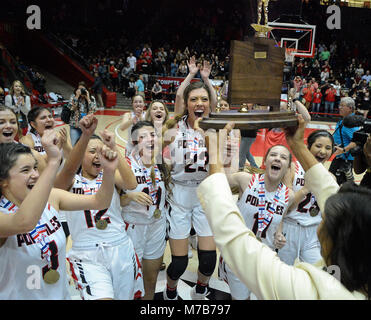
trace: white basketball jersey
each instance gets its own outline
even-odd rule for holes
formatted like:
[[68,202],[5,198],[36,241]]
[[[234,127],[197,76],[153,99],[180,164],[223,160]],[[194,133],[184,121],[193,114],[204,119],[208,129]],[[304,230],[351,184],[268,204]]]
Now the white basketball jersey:
[[184,116],[178,123],[177,133],[174,142],[170,144],[170,151],[172,162],[172,168],[171,175],[173,180],[181,182],[191,181],[198,182],[203,180],[208,176],[209,166],[208,164],[209,160],[204,138],[201,134],[190,127],[187,123],[187,116]]
[[[125,221],[131,224],[150,224],[158,220],[153,216],[157,208],[161,211],[161,219],[165,219],[166,214],[165,211],[165,201],[166,193],[165,184],[162,179],[161,172],[156,170],[155,172],[156,178],[156,187],[157,191],[155,204],[151,206],[144,206],[132,200],[126,207],[122,207],[122,214]],[[136,160],[134,155],[132,154],[126,158],[136,178],[137,184],[136,189],[132,190],[126,190],[125,193],[128,194],[134,192],[142,192],[150,194],[149,186],[146,181],[146,177],[143,166]],[[150,174],[152,167],[150,168],[145,168],[147,175]]]
[[[293,220],[297,222],[303,226],[307,226],[319,224],[322,220],[318,205],[314,196],[312,193],[308,193],[302,201],[298,205],[298,206],[293,209],[288,213],[286,217]],[[293,188],[292,188],[294,192],[298,192],[303,187],[305,182],[304,177],[305,171],[297,160],[295,163],[295,174],[293,184]],[[314,216],[311,216],[310,211],[318,213]]]
[[29,133],[33,139],[34,145],[33,149],[38,152],[42,155],[46,154],[46,152],[43,146],[42,147],[41,139],[40,135],[35,131],[34,130],[30,130]]
[[[61,224],[59,220],[59,213],[47,203],[38,225],[44,225],[43,229],[47,235],[47,238],[49,242],[50,262],[47,261],[43,254],[39,245],[30,234],[33,230],[28,233],[20,234],[8,237],[5,243],[0,249],[0,300],[49,300],[54,299],[61,300],[70,299],[66,270],[66,238]],[[43,279],[43,275],[51,268],[58,271],[60,276],[59,280],[53,284],[47,284]],[[1,198],[1,206],[0,211],[7,214],[13,214],[18,208],[14,205],[4,198]]]
[[[127,235],[125,231],[125,225],[121,215],[121,211],[119,195],[115,187],[110,207],[103,210],[66,211],[64,211],[73,243],[73,247],[77,249],[87,249],[96,248],[96,244],[103,242],[107,243],[111,243],[127,239]],[[70,192],[78,194],[93,195],[97,193],[102,183],[103,172],[102,172],[93,180],[89,180],[79,175],[75,175],[74,183]],[[96,223],[99,220],[106,220],[108,226],[104,229],[98,229]]]
[[[258,207],[259,201],[259,175],[255,173],[252,177],[248,187],[244,191],[240,199],[237,204],[248,228],[252,230],[256,235],[258,230],[258,219],[259,211]],[[263,243],[264,243],[274,250],[273,240],[274,242],[274,234],[282,219],[283,213],[287,210],[289,197],[289,189],[283,184],[281,184],[281,190],[277,193],[278,199],[277,204],[275,207],[275,211],[271,220],[267,226],[262,232],[261,238]],[[267,212],[268,206],[271,208],[277,191],[269,192],[265,188],[265,212]]]

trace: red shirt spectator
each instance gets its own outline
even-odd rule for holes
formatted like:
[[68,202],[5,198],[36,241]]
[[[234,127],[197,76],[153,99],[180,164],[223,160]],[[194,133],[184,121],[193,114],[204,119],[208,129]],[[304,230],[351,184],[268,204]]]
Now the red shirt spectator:
[[149,65],[151,63],[152,59],[152,52],[147,49],[143,49],[143,58],[147,59]]
[[316,103],[321,103],[322,95],[322,93],[320,92],[315,92],[313,96],[313,101],[311,102]]
[[313,98],[313,96],[314,90],[308,85],[306,85],[308,86],[303,89],[303,96],[306,102],[311,102]]
[[296,92],[300,92],[301,88],[303,83],[301,78],[298,76],[296,76],[293,82],[294,87],[296,91]]
[[332,87],[330,87],[330,88],[326,90],[325,95],[326,95],[325,97],[325,101],[331,102],[335,102],[335,100],[336,90]]
[[114,65],[110,65],[109,70],[109,72],[112,78],[118,78],[118,71],[115,67]]

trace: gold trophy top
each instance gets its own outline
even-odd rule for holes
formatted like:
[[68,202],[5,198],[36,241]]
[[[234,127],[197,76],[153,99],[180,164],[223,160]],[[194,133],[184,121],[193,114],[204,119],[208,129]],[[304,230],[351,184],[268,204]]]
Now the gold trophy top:
[[[256,33],[255,35],[258,37],[267,37],[268,33],[273,28],[268,26],[268,8],[269,0],[258,0],[257,11],[257,23],[255,24],[251,24],[251,26],[255,29]],[[264,24],[261,24],[261,19],[263,9],[264,11]]]

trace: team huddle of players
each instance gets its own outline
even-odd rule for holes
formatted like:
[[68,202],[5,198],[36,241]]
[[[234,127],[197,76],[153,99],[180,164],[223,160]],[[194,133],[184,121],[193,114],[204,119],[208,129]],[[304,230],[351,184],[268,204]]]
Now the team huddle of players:
[[[19,129],[16,114],[10,108],[0,107],[0,156],[1,160],[0,179],[0,299],[69,299],[68,284],[72,278],[83,299],[153,299],[158,275],[168,238],[171,251],[171,262],[167,267],[167,284],[162,296],[166,300],[178,300],[177,284],[188,265],[188,238],[193,227],[198,237],[197,251],[199,263],[197,285],[190,290],[192,299],[205,299],[209,293],[208,284],[217,262],[216,247],[211,230],[196,193],[197,187],[209,174],[209,161],[204,132],[197,128],[197,120],[215,109],[217,100],[208,79],[207,66],[201,72],[204,81],[190,83],[188,78],[178,92],[182,97],[176,104],[175,117],[170,119],[166,106],[160,101],[153,101],[145,113],[143,97],[138,95],[133,98],[133,111],[124,115],[120,128],[129,134],[125,157],[118,149],[114,134],[106,130],[96,133],[98,119],[91,113],[80,119],[81,136],[72,148],[65,128],[56,133],[54,129],[54,120],[48,109],[38,107],[31,110],[29,116],[29,133],[19,141],[15,140]],[[275,145],[266,152],[263,160],[265,173],[253,174],[243,171],[226,170],[229,184],[239,189],[238,206],[248,227],[286,263],[293,264],[296,258],[313,263],[321,258],[316,229],[322,218],[315,197],[306,189],[303,168],[291,155],[290,149],[282,145]],[[331,134],[323,130],[316,130],[308,138],[308,148],[322,164],[330,158],[334,144]],[[228,283],[233,300],[253,298],[249,290],[232,272],[221,256],[219,263],[219,277]],[[34,267],[40,278],[38,289],[30,284],[30,266]],[[66,253],[67,237],[71,238],[72,248]]]

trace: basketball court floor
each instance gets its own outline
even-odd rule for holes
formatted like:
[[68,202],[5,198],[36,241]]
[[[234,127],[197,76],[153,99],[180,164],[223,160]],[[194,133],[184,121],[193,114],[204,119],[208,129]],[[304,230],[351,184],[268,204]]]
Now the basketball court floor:
[[[98,134],[105,129],[115,133],[116,137],[116,143],[123,152],[126,144],[127,133],[120,130],[119,127],[123,114],[129,110],[117,109],[106,109],[97,111],[96,115],[98,119],[98,126],[96,132]],[[198,263],[196,250],[192,249],[193,257],[189,259],[187,270],[182,276],[178,285],[178,291],[180,299],[185,300],[190,300],[190,289],[196,284]],[[225,282],[218,280],[218,272],[216,267],[214,272],[210,281],[210,294],[207,299],[214,300],[226,300],[231,299],[229,288]],[[258,165],[262,162],[265,131],[263,129],[258,135],[256,140],[252,146],[251,151]],[[307,125],[305,136],[307,137],[310,132],[316,129],[325,129],[333,132],[335,128],[335,122],[319,122],[313,121]],[[166,285],[166,270],[159,273],[156,291],[155,300],[162,300],[162,292]],[[167,244],[164,257],[164,261],[168,267],[171,260],[171,255],[169,245]],[[73,281],[71,281],[70,290],[72,299],[79,300],[81,295],[74,289]],[[56,124],[57,128],[61,128],[65,126],[61,120],[57,119]],[[355,175],[356,182],[361,181],[361,176]],[[325,167],[329,167],[330,163],[328,160]],[[72,246],[69,241],[67,250]],[[219,251],[218,253],[217,266],[219,259]]]

